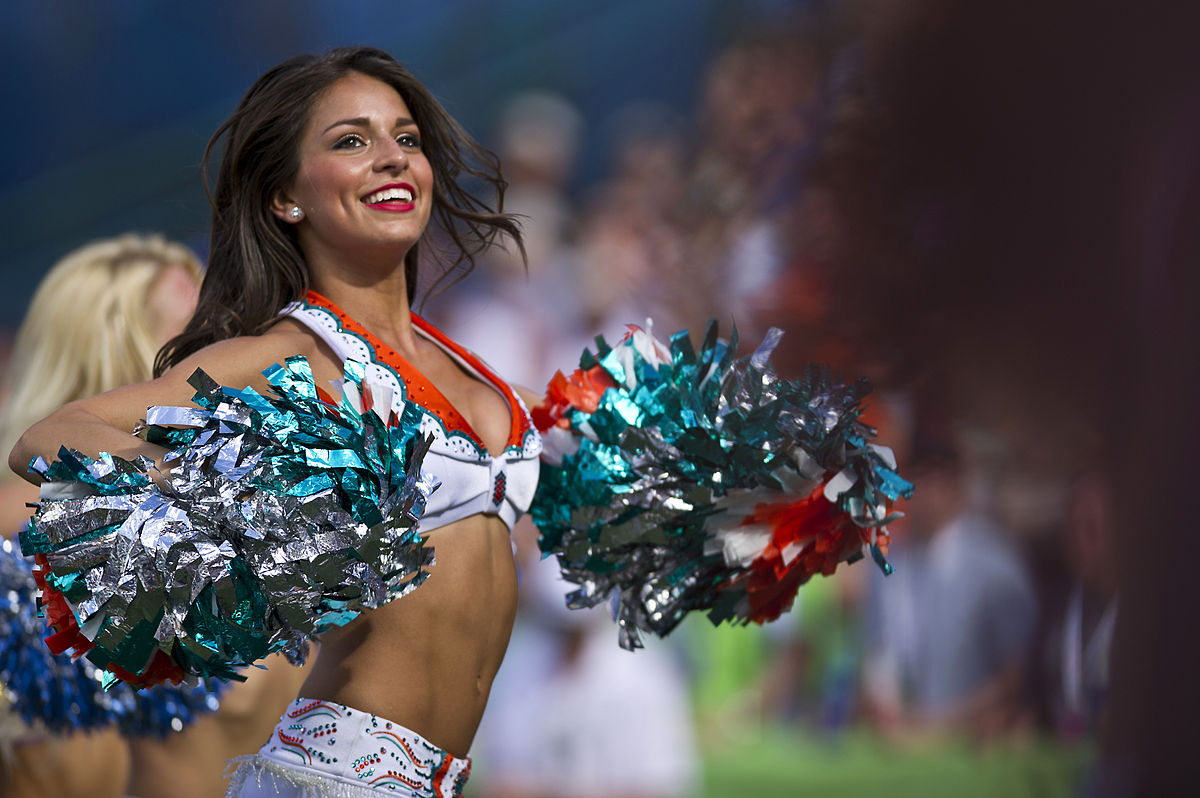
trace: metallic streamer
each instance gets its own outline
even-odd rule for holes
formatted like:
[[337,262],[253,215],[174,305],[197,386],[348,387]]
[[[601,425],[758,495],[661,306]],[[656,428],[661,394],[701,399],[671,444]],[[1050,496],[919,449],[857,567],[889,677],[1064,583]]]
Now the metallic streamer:
[[737,332],[722,342],[712,321],[698,350],[684,331],[674,335],[667,346],[636,326],[614,347],[598,337],[596,351],[584,350],[579,369],[569,378],[557,373],[534,420],[547,435],[541,482],[531,510],[544,555],[556,555],[566,579],[579,586],[567,596],[568,607],[589,607],[612,599],[622,647],[638,648],[642,632],[668,635],[690,610],[706,610],[712,622],[759,623],[774,619],[790,605],[799,587],[816,573],[832,573],[838,563],[859,559],[865,546],[886,573],[890,570],[877,544],[893,500],[911,494],[912,486],[897,474],[889,450],[867,443],[875,432],[857,420],[869,386],[864,379],[848,385],[833,383],[827,370],[811,367],[802,380],[782,380],[770,368],[769,356],[783,334],[774,328],[751,356],[736,361]]
[[363,366],[347,362],[344,382],[357,388],[336,405],[320,400],[307,360],[298,356],[265,371],[273,394],[222,387],[198,370],[192,377],[195,408],[151,408],[141,432],[147,440],[170,447],[157,483],[153,464],[143,457],[131,463],[105,454],[94,460],[64,447],[56,462],[32,464],[50,486],[22,542],[41,567],[47,621],[58,631],[47,641],[60,650],[70,649],[138,687],[191,675],[239,679],[235,670],[278,650],[303,663],[310,639],[419,586],[434,555],[423,543],[416,525],[434,481],[419,472],[429,441],[421,436],[416,416],[407,412],[385,419],[361,406]]

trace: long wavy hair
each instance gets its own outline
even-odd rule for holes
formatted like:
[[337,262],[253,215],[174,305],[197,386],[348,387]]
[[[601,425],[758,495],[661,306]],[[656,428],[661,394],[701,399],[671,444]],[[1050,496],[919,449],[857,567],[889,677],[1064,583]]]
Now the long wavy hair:
[[[19,330],[2,383],[5,399],[0,412],[0,446],[10,451],[19,436],[33,424],[66,403],[129,384],[149,380],[160,341],[157,330],[160,320],[147,300],[158,279],[168,267],[181,266],[198,282],[201,276],[200,262],[188,248],[157,235],[128,234],[87,244],[64,257],[42,278]],[[0,480],[13,476],[4,468]]]
[[[154,366],[157,376],[208,344],[238,336],[260,334],[275,322],[282,307],[304,296],[310,275],[291,226],[274,217],[269,208],[272,197],[292,183],[299,168],[299,142],[317,100],[334,82],[353,72],[378,79],[395,89],[408,107],[421,133],[424,152],[433,170],[433,208],[429,227],[404,258],[409,303],[415,298],[421,250],[427,248],[442,271],[434,286],[449,274],[465,275],[473,266],[474,258],[506,235],[525,257],[519,222],[503,212],[504,182],[497,157],[473,140],[411,72],[382,50],[365,47],[336,48],[321,56],[305,55],[292,58],[267,71],[252,85],[231,116],[216,131],[205,149],[202,166],[212,211],[211,244],[208,265],[195,313],[183,332],[168,342],[159,353]],[[468,181],[484,183],[496,194],[494,207],[461,184]],[[223,138],[225,144],[214,186],[208,184],[209,165]]]

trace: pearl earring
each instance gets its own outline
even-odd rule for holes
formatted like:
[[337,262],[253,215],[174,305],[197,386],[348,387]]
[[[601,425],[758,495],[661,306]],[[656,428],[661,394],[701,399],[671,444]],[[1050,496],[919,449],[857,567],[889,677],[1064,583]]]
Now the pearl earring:
[[295,205],[291,207],[288,213],[290,219],[294,221],[300,221],[304,216],[304,211],[299,206]]

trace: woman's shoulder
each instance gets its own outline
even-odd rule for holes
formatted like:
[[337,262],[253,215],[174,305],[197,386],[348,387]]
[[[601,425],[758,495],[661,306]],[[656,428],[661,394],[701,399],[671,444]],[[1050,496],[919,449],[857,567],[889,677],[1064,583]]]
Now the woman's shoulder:
[[304,356],[316,367],[330,359],[319,340],[302,325],[287,319],[283,319],[261,334],[235,337],[211,344],[187,357],[168,372],[169,376],[186,379],[199,368],[219,383],[229,385],[263,384],[262,372],[274,364],[280,363],[293,356]]

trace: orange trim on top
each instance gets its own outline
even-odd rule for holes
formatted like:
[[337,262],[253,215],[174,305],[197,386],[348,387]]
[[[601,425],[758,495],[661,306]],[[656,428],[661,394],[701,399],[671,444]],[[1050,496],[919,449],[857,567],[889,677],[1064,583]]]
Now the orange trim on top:
[[[385,344],[373,334],[329,300],[316,292],[309,289],[304,299],[307,303],[325,309],[336,316],[344,329],[361,337],[368,343],[376,360],[393,369],[405,384],[409,400],[425,409],[441,421],[448,434],[459,433],[468,436],[483,452],[488,450],[465,418],[430,380],[397,352]],[[497,375],[468,350],[462,347],[415,313],[409,313],[414,325],[443,350],[457,356],[487,382],[499,391],[508,405],[510,417],[510,431],[506,447],[522,446],[525,435],[531,426],[512,389]]]

